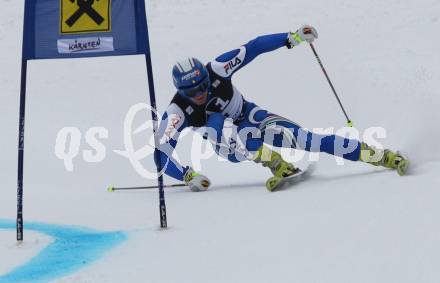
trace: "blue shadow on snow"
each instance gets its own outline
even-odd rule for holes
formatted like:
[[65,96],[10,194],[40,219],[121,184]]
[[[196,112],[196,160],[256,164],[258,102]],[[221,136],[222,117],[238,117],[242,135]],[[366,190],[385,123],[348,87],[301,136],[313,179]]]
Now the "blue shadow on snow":
[[[91,229],[79,227],[26,222],[24,228],[42,233],[52,237],[53,241],[38,254],[27,262],[22,265],[17,267],[8,273],[0,276],[0,283],[29,282],[46,282],[71,274],[101,258],[105,252],[113,248],[128,238],[124,232],[99,232]],[[0,229],[11,229],[15,230],[15,222],[13,221],[0,219]]]

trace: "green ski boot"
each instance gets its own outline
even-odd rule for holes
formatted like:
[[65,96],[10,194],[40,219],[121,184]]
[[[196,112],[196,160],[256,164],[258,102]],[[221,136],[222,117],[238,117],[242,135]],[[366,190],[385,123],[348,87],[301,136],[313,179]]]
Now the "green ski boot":
[[257,157],[253,160],[257,163],[261,163],[264,167],[268,167],[270,169],[274,176],[270,178],[266,181],[266,187],[268,191],[272,192],[281,185],[288,179],[302,172],[301,170],[297,168],[292,164],[284,161],[279,153],[275,152],[264,146],[262,146],[257,152]]
[[359,160],[376,166],[381,166],[392,169],[396,169],[399,175],[401,176],[405,175],[409,166],[409,160],[398,152],[393,152],[387,149],[380,149],[370,146],[365,143],[361,143],[361,152]]

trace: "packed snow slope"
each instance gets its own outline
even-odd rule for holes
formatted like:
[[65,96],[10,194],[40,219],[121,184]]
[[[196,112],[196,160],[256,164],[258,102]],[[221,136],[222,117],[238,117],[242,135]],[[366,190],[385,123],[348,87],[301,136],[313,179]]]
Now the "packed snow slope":
[[[310,1],[148,0],[147,9],[158,108],[162,113],[174,93],[170,69],[177,59],[194,55],[205,62],[260,35],[295,30],[304,23],[315,25],[320,35],[315,46],[350,116],[360,131],[373,127],[385,127],[387,138],[378,140],[386,147],[403,150],[411,159],[413,166],[408,176],[400,177],[394,172],[358,163],[347,162],[339,167],[333,157],[321,155],[315,171],[308,180],[276,193],[268,193],[263,184],[270,175],[268,170],[252,163],[233,164],[212,158],[201,162],[201,171],[211,179],[213,186],[207,193],[193,193],[186,189],[166,189],[169,230],[159,230],[158,194],[155,190],[110,194],[105,189],[110,184],[121,186],[154,185],[155,181],[142,179],[127,159],[113,152],[124,149],[123,135],[125,114],[133,104],[149,101],[143,57],[129,57],[70,60],[32,61],[29,67],[25,146],[24,212],[26,221],[82,226],[104,231],[126,231],[128,240],[99,261],[65,277],[55,279],[56,282],[411,282],[440,282],[440,245],[439,192],[440,151],[439,140],[440,39],[437,35],[440,28],[440,2],[432,0]],[[263,55],[235,75],[234,82],[248,100],[310,128],[342,127],[346,122],[309,47],[304,44],[291,50],[283,49]],[[15,220],[18,116],[23,1],[0,0],[0,130],[0,219]],[[25,245],[15,248],[13,230],[0,230],[0,270],[3,274],[24,263],[51,241],[46,235],[32,232],[25,234]],[[80,151],[73,161],[74,171],[69,173],[55,153],[56,136],[63,127],[77,127],[82,134]],[[92,127],[106,127],[109,137],[102,140],[107,150],[103,162],[89,163],[83,160],[83,151],[92,149],[85,141],[86,132]],[[190,164],[191,138],[189,133],[176,149],[183,164]],[[135,137],[136,148],[141,148],[151,136],[151,132],[145,131]],[[146,111],[136,117],[135,125],[140,125],[151,116]],[[152,170],[154,166],[151,158],[146,158],[142,163]],[[169,177],[165,183],[175,183]]]

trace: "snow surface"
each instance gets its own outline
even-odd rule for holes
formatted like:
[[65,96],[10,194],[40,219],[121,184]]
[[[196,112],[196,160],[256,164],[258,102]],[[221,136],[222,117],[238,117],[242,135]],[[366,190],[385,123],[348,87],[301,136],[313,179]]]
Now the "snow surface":
[[15,231],[9,230],[0,230],[0,243],[2,243],[0,246],[1,261],[0,270],[0,274],[5,274],[11,271],[15,268],[19,266],[24,262],[30,259],[34,256],[38,254],[41,250],[52,242],[52,239],[46,235],[36,232],[30,230],[26,237],[26,242],[23,242],[20,247],[17,247],[17,244],[10,240],[16,238]]
[[[160,112],[164,110],[174,93],[169,71],[176,60],[185,56],[195,56],[206,61],[259,35],[294,30],[303,23],[313,24],[318,29],[319,38],[315,45],[355,125],[361,130],[375,125],[387,129],[387,138],[381,141],[386,147],[402,150],[411,157],[413,168],[408,176],[400,177],[394,172],[352,162],[338,167],[333,157],[321,155],[317,168],[310,179],[280,192],[269,193],[263,188],[270,171],[252,163],[234,164],[218,161],[215,157],[202,162],[202,172],[211,178],[214,187],[206,193],[192,193],[187,189],[166,189],[166,196],[169,230],[159,230],[158,199],[156,190],[109,194],[105,188],[110,184],[122,186],[154,185],[155,181],[142,179],[126,159],[112,152],[123,149],[123,120],[132,104],[149,101],[143,57],[107,58],[59,61],[35,61],[29,63],[28,95],[26,115],[24,220],[83,226],[106,231],[122,230],[130,232],[128,240],[101,260],[57,282],[440,282],[439,174],[440,154],[438,125],[440,61],[439,51],[440,3],[433,0],[311,1],[147,0],[147,8],[157,99]],[[314,57],[306,44],[291,50],[283,49],[262,56],[237,74],[234,81],[247,99],[310,128],[343,127],[343,117]],[[0,180],[0,219],[14,219],[16,206],[17,133],[23,1],[0,0],[0,111],[1,147]],[[74,159],[74,172],[67,172],[62,161],[55,156],[54,150],[57,131],[66,126],[78,127],[84,136],[89,127],[103,126],[109,130],[109,138],[104,141],[108,155],[101,163],[85,163],[80,155]],[[8,270],[11,257],[17,265],[26,259],[17,250],[11,230],[0,236],[0,273]],[[182,162],[188,164],[191,138],[188,134],[176,150]],[[146,132],[135,137],[138,148],[152,135]],[[26,242],[34,241],[29,231],[25,236]],[[91,149],[82,139],[81,150]],[[26,248],[28,259],[36,250]],[[154,168],[152,160],[144,161],[149,168]],[[148,114],[136,120],[140,125]]]

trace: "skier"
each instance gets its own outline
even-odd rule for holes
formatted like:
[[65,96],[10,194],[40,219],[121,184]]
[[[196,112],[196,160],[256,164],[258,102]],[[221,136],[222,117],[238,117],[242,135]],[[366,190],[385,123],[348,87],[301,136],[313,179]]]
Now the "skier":
[[[315,27],[304,25],[294,32],[266,35],[257,37],[239,48],[225,53],[205,65],[195,58],[187,58],[176,63],[172,71],[173,81],[177,91],[163,116],[158,132],[160,143],[155,155],[156,164],[169,176],[185,182],[192,191],[203,191],[208,189],[210,182],[208,178],[189,167],[184,167],[171,157],[173,151],[177,144],[180,132],[187,126],[197,130],[206,129],[204,138],[212,142],[217,153],[233,162],[252,160],[270,169],[274,176],[267,180],[266,186],[269,191],[273,191],[287,179],[301,173],[300,169],[285,161],[279,153],[271,150],[263,144],[268,143],[276,147],[299,147],[304,150],[324,152],[353,161],[360,161],[397,170],[400,175],[404,175],[409,164],[408,160],[398,153],[389,150],[377,149],[357,140],[349,139],[334,135],[318,135],[303,128],[291,121],[261,108],[252,102],[245,100],[240,92],[231,81],[233,74],[249,63],[259,55],[283,47],[292,48],[304,42],[311,43],[319,37]],[[223,136],[223,127],[234,126],[238,132],[244,129],[255,130],[253,136],[245,135],[244,139]],[[337,151],[335,144],[352,144],[353,150],[349,153]],[[272,139],[268,139],[268,133],[277,128],[282,130],[274,133]],[[314,148],[312,140],[317,140],[321,143]],[[302,144],[298,140],[301,136],[306,138]]]

